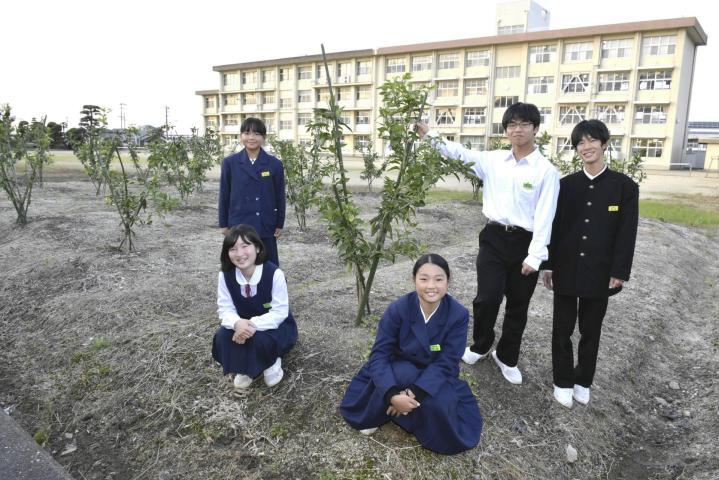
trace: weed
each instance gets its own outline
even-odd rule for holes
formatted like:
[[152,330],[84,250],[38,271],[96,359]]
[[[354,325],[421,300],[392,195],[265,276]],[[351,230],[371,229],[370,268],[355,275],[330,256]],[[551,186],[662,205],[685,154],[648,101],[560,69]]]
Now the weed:
[[43,427],[39,429],[34,433],[33,438],[38,445],[44,445],[49,439],[50,432],[48,427]]

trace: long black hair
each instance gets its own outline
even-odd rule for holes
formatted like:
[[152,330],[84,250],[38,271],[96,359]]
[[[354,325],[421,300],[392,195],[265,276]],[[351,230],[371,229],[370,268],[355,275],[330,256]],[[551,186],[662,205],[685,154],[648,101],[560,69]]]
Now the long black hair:
[[418,271],[423,265],[428,264],[433,264],[439,266],[446,274],[448,282],[450,278],[450,271],[448,263],[443,257],[437,254],[433,253],[422,254],[415,263],[412,272],[413,279],[415,277]]
[[224,239],[220,258],[221,262],[221,271],[226,272],[231,271],[235,266],[229,258],[229,251],[235,244],[240,237],[245,242],[253,244],[257,249],[258,252],[255,261],[255,265],[263,264],[267,258],[265,246],[256,230],[252,226],[245,224],[240,224],[231,228]]

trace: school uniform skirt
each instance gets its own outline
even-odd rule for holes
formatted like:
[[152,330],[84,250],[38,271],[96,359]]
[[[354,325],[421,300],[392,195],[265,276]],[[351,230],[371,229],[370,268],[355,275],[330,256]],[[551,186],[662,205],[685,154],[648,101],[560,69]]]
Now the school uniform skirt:
[[[457,378],[448,378],[436,396],[427,395],[420,403],[421,405],[407,415],[393,417],[386,414],[387,406],[384,401],[383,394],[375,386],[371,378],[368,364],[365,364],[351,382],[340,406],[340,412],[347,422],[356,429],[364,429],[377,427],[391,420],[408,432],[414,434],[421,445],[428,449],[441,454],[455,454],[474,447],[479,443],[483,423],[479,408],[470,388],[465,382]],[[409,387],[419,376],[423,370],[408,361],[397,361],[392,364],[393,371],[401,389]]]
[[257,377],[266,369],[273,365],[278,357],[284,356],[294,345],[297,339],[297,329],[294,319],[288,317],[278,328],[264,331],[258,331],[243,344],[238,344],[232,341],[234,330],[220,327],[214,336],[212,348],[212,357],[222,365],[224,374],[235,373],[243,374],[253,378]]

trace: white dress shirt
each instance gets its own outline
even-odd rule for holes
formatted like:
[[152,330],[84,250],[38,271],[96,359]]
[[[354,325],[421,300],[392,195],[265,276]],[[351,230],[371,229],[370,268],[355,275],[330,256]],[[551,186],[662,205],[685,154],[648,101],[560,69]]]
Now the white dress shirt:
[[548,259],[547,246],[550,240],[552,224],[555,212],[559,190],[559,172],[536,148],[524,158],[517,160],[511,150],[477,151],[468,149],[459,143],[445,140],[444,143],[438,141],[438,135],[431,131],[427,134],[433,147],[442,155],[471,164],[474,172],[483,182],[483,214],[490,220],[506,225],[518,226],[533,233],[525,263],[538,271],[541,262]]
[[600,172],[595,175],[590,174],[586,169],[587,168],[583,168],[583,171],[585,175],[590,179],[588,180],[593,180],[603,173],[607,168],[607,167],[606,163],[603,168]]
[[[272,288],[272,297],[270,309],[267,313],[247,319],[254,323],[258,331],[263,331],[277,328],[289,315],[289,307],[287,285],[283,272],[278,268],[273,275]],[[223,327],[233,330],[236,322],[240,318],[226,284],[223,272],[220,272],[218,278],[218,288],[217,311]],[[236,273],[236,279],[244,296],[245,285],[249,284],[253,296],[257,294],[257,286],[262,276],[263,265],[257,265],[253,274],[249,280],[245,278],[239,269],[235,269]]]

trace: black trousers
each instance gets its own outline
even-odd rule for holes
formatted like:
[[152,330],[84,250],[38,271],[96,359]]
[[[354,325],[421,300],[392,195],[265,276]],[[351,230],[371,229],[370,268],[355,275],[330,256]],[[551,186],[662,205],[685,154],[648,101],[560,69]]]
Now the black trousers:
[[[571,388],[574,384],[589,388],[592,384],[596,368],[601,328],[608,304],[608,298],[585,298],[555,294],[554,299],[552,342],[552,360],[554,385],[563,388]],[[574,366],[573,348],[571,338],[578,317],[580,336],[578,348],[578,362]]]
[[479,236],[479,252],[477,258],[477,294],[473,302],[473,345],[469,348],[476,353],[485,354],[490,350],[495,339],[494,329],[500,306],[505,295],[507,300],[501,336],[496,348],[498,358],[508,366],[517,366],[523,332],[526,326],[528,306],[538,280],[538,271],[526,276],[521,274],[522,264],[527,255],[528,248],[533,233],[520,229],[508,232],[498,225],[487,224]]

